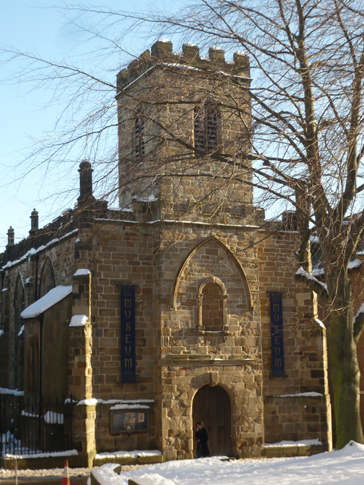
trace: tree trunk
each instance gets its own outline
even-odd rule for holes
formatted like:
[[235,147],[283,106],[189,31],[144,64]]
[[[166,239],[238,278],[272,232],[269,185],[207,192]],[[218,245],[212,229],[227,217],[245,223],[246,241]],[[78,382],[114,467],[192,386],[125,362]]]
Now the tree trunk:
[[336,429],[336,449],[342,449],[351,439],[359,443],[364,443],[360,414],[360,371],[357,358],[357,348],[353,333],[353,302],[350,279],[342,274],[339,276],[337,296],[331,304],[331,310],[330,321],[327,333],[328,345],[331,361],[331,378],[334,396],[334,405]]

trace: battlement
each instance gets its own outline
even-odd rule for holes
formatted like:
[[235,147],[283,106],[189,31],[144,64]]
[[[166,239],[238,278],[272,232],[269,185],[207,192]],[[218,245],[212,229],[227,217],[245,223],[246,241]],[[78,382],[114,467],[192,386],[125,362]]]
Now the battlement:
[[183,44],[181,53],[173,52],[173,43],[165,39],[160,39],[152,45],[151,51],[147,50],[129,64],[128,68],[121,70],[117,76],[117,86],[119,91],[125,87],[154,66],[161,66],[173,68],[192,68],[196,70],[207,71],[215,71],[234,76],[238,76],[246,78],[250,77],[249,57],[243,52],[239,51],[234,53],[233,62],[225,61],[225,51],[217,47],[211,47],[209,50],[209,57],[200,56],[199,46],[189,43]]

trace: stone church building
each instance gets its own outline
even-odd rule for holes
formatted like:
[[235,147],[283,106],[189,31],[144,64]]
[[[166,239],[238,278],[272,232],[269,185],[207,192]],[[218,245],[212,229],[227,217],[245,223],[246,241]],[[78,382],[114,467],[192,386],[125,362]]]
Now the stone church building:
[[[186,44],[182,54],[174,54],[171,43],[161,39],[118,75],[119,176],[120,206],[114,209],[92,195],[92,167],[86,160],[80,164],[80,193],[76,207],[40,229],[36,210],[32,211],[29,237],[16,244],[12,227],[1,261],[0,388],[24,390],[25,396],[60,397],[72,394],[74,401],[74,444],[85,463],[91,464],[97,451],[160,449],[165,459],[192,458],[196,454],[194,435],[197,420],[203,420],[209,433],[211,453],[240,457],[261,455],[265,444],[288,440],[318,439],[329,450],[331,446],[331,414],[324,329],[317,320],[317,297],[295,278],[298,242],[292,213],[285,213],[282,222],[264,221],[264,211],[254,205],[249,161],[243,158],[249,150],[250,126],[250,105],[247,90],[250,82],[249,59],[242,53],[235,53],[233,62],[226,62],[222,50],[210,49],[209,59],[200,57],[198,47]],[[228,182],[218,160],[208,155],[217,152],[240,154],[234,161],[246,183]],[[239,113],[228,110],[233,102],[241,107]]]

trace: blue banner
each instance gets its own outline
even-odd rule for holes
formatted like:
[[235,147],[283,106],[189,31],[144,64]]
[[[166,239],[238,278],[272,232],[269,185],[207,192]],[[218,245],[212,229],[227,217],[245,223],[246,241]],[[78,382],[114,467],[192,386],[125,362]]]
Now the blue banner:
[[121,383],[136,383],[136,370],[135,347],[135,286],[131,285],[121,285]]
[[272,377],[285,377],[284,366],[284,350],[283,329],[282,292],[269,292],[270,300],[271,328],[272,361]]

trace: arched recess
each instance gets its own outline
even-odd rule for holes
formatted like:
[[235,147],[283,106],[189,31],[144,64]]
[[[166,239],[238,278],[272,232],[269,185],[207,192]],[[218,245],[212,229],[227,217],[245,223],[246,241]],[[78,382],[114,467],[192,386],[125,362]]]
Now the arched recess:
[[25,307],[25,292],[23,279],[21,274],[19,273],[16,281],[14,293],[14,361],[13,365],[14,375],[14,387],[21,391],[22,387],[23,361],[23,336],[20,332],[22,325],[21,313]]
[[217,245],[224,250],[225,254],[229,257],[235,267],[241,278],[243,285],[243,290],[247,305],[247,310],[250,311],[252,310],[252,301],[251,294],[245,273],[240,263],[235,256],[227,246],[214,236],[210,236],[202,241],[194,248],[190,251],[185,260],[179,269],[177,275],[173,288],[172,299],[172,308],[177,311],[177,299],[181,278],[186,268],[198,250],[209,243],[213,242]]
[[[195,433],[197,421],[202,421],[208,433],[209,437],[208,443],[211,455],[223,455],[232,456],[233,452],[232,447],[231,403],[228,393],[219,385],[212,387],[206,385],[198,390],[194,397],[193,404],[193,429]],[[195,456],[197,451],[196,440],[194,440],[194,450]]]
[[225,285],[218,277],[208,277],[200,284],[198,292],[199,310],[198,315],[199,313],[198,330],[201,331],[220,331],[227,330],[227,301],[228,297]]
[[39,286],[39,298],[40,298],[46,294],[53,288],[56,286],[55,281],[55,277],[53,267],[51,260],[47,257],[47,258],[42,268]]

